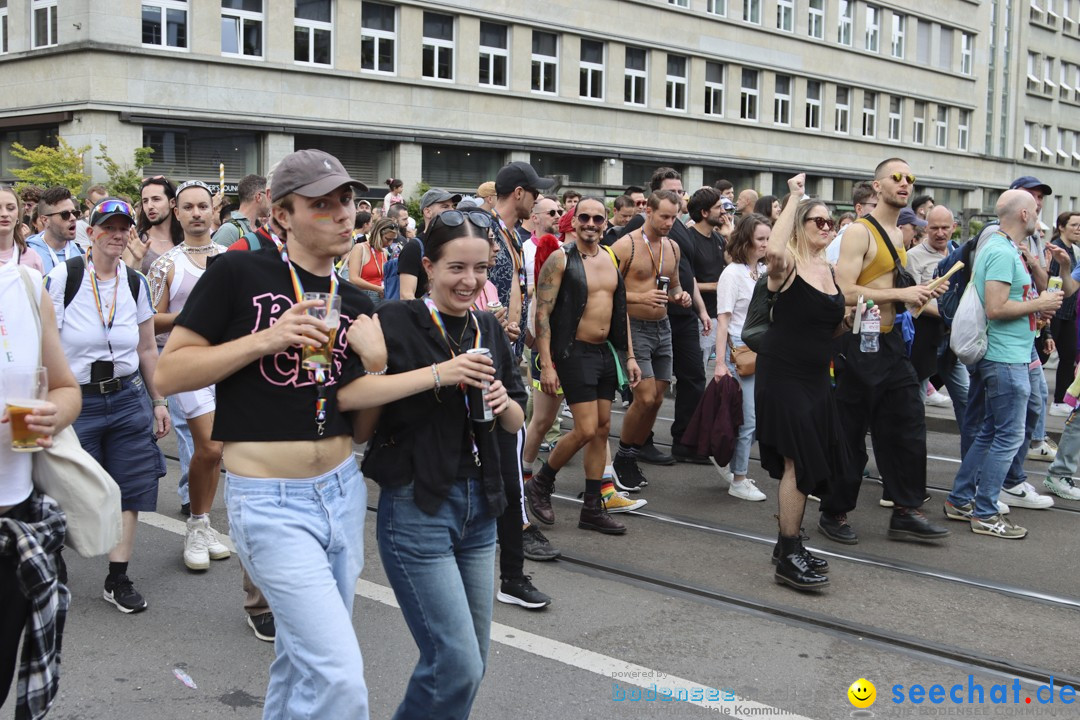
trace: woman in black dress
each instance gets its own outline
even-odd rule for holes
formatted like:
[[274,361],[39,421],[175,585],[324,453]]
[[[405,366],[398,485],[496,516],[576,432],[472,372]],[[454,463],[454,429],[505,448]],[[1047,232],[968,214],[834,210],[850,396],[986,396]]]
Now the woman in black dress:
[[[756,403],[758,436],[763,468],[779,481],[779,539],[773,553],[776,580],[799,589],[819,589],[827,585],[828,562],[812,555],[802,546],[801,527],[806,497],[824,488],[830,477],[840,475],[849,460],[830,386],[829,368],[833,338],[849,326],[845,317],[843,294],[838,290],[824,252],[833,236],[833,221],[825,204],[819,201],[789,202],[772,228],[766,255],[769,291],[777,292],[772,325],[763,337],[757,364]],[[804,173],[787,181],[795,200],[803,195]]]

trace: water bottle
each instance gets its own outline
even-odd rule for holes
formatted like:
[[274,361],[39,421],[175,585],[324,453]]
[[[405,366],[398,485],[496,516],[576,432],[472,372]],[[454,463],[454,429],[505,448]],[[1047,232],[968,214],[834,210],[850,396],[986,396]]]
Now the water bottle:
[[880,311],[871,299],[866,301],[866,308],[862,316],[860,326],[860,351],[866,353],[874,353],[879,352],[880,346]]

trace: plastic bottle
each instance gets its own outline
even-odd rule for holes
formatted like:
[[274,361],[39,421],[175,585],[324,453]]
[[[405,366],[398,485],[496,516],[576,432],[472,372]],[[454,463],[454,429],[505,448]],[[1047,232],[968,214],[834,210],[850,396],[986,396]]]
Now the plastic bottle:
[[879,352],[880,346],[880,310],[875,305],[872,300],[866,300],[866,308],[861,319],[860,336],[860,351],[866,353],[874,353]]

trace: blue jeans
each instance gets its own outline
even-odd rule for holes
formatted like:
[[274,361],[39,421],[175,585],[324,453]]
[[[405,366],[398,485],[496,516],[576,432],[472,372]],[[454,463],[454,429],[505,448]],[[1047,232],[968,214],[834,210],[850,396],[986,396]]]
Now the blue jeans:
[[731,351],[728,347],[725,351],[725,361],[731,374],[739,383],[742,393],[742,402],[743,422],[740,427],[734,453],[729,467],[734,476],[747,476],[751,446],[754,441],[756,426],[755,387],[755,375],[740,377],[731,358]]
[[975,517],[987,518],[997,514],[997,501],[1007,472],[1024,440],[1024,420],[1031,391],[1031,380],[1026,363],[999,363],[983,359],[973,368],[972,387],[981,386],[985,399],[985,416],[968,453],[964,457],[947,500],[957,507],[975,499]]
[[1028,449],[1033,440],[1041,441],[1045,439],[1045,418],[1047,409],[1048,387],[1036,352],[1033,348],[1029,373],[1031,388],[1026,411],[1024,441],[1013,460],[1005,478],[1004,487],[1010,489],[1027,481],[1027,476],[1024,466]]
[[169,412],[177,440],[177,448],[181,474],[177,491],[182,505],[190,502],[188,486],[188,475],[190,463],[194,449],[192,436],[186,420],[177,403],[170,401]]
[[967,419],[967,408],[970,391],[970,382],[968,370],[949,349],[949,335],[943,337],[938,356],[938,373],[943,379],[949,394],[955,418],[961,437],[961,459],[965,456],[978,426],[977,423],[969,425]]
[[276,658],[271,666],[263,714],[264,720],[323,718],[353,718],[364,720],[368,717],[368,695],[363,673],[363,661],[351,618],[356,584],[364,562],[363,543],[367,490],[354,458],[350,457],[336,469],[321,476],[303,479],[251,478],[227,474],[226,498],[231,534],[244,567],[265,596],[274,613],[277,632],[275,644]]
[[494,566],[496,522],[489,512],[480,480],[457,480],[434,516],[426,514],[415,505],[413,485],[381,489],[377,522],[379,553],[389,582],[421,655],[394,718],[398,720],[429,717],[446,720],[467,719],[485,671],[489,643],[494,589]]

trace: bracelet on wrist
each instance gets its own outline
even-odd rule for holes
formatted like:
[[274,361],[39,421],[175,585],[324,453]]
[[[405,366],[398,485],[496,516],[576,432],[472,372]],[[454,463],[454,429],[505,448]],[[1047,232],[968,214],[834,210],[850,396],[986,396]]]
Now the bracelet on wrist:
[[159,399],[152,399],[152,407],[164,407],[168,408],[168,398],[161,398]]
[[434,381],[434,389],[437,393],[441,388],[441,381],[437,363],[433,363],[431,366],[431,370],[433,375]]
[[388,363],[384,365],[383,370],[377,371],[367,370],[365,374],[376,376],[382,376],[387,374],[388,370]]

